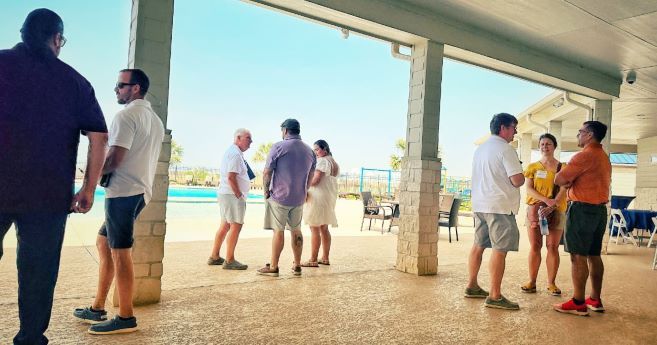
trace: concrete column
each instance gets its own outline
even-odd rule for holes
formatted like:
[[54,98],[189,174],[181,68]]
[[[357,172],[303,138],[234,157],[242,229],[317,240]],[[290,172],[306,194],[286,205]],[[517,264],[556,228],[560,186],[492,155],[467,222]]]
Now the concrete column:
[[[531,162],[532,145],[533,135],[532,133],[522,133],[520,137],[518,148],[518,152],[520,160],[521,160],[523,169],[526,169]],[[516,219],[519,225],[524,226],[525,224],[526,217],[525,217],[527,206],[525,202],[526,198],[526,187],[522,186],[520,189],[521,202],[520,203],[519,213]]]
[[519,148],[519,155],[521,161],[523,169],[527,168],[527,166],[531,163],[532,141],[532,133],[522,133],[520,137],[518,150]]
[[[154,110],[162,120],[166,129],[167,119],[172,29],[173,21],[173,0],[133,0],[128,63],[128,68],[140,68],[149,76],[150,86],[146,99],[150,101]],[[171,150],[171,131],[167,130],[159,159],[154,182],[152,199],[140,215],[135,225],[135,239],[133,254],[135,281],[133,302],[137,305],[156,303],[160,300],[161,290],[161,277],[163,273],[164,238],[166,230],[166,205],[169,182],[168,172]],[[118,306],[118,295],[115,290],[113,296],[113,304]]]
[[[593,104],[593,119],[603,123],[608,126],[606,135],[601,144],[603,145],[604,150],[608,153],[610,153],[612,129],[611,125],[612,121],[612,100],[595,100]],[[609,233],[610,232],[606,231],[604,236],[603,241],[604,246],[602,252],[607,255],[607,249],[609,242]],[[610,203],[608,203],[607,207],[608,215],[610,211]],[[610,187],[610,196],[611,194],[611,185]]]
[[402,174],[400,186],[400,227],[398,240],[396,268],[401,271],[421,275],[432,275],[437,273],[437,256],[438,220],[441,164],[437,157],[440,104],[444,46],[440,43],[426,41],[413,46],[412,51],[409,104],[407,120],[407,146],[402,166]]
[[609,152],[611,145],[611,141],[612,129],[611,125],[612,121],[612,100],[595,100],[593,105],[594,113],[594,119],[603,123],[608,126],[607,133],[605,137],[602,142],[605,151]]
[[557,160],[561,160],[560,157],[561,150],[562,136],[562,122],[560,121],[550,121],[548,124],[548,130],[550,134],[554,135],[557,140],[558,145],[556,149],[555,148],[554,156]]
[[636,172],[636,191],[635,208],[640,209],[646,209],[657,210],[657,136],[653,137],[638,139],[637,144],[638,162]]

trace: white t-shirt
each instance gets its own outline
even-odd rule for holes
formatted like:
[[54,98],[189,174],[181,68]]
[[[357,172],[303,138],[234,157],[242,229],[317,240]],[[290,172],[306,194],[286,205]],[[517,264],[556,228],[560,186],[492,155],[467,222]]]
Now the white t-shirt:
[[236,177],[239,190],[246,197],[250,188],[250,181],[248,176],[247,169],[242,152],[237,145],[233,144],[226,151],[220,165],[220,184],[218,190],[218,194],[234,194],[230,186],[228,179],[229,173],[232,172],[237,173]]
[[117,146],[129,149],[124,159],[113,173],[109,185],[106,189],[107,198],[123,197],[144,194],[144,200],[147,204],[152,196],[152,188],[158,160],[164,136],[164,127],[162,122],[152,109],[149,101],[138,99],[131,102],[115,116],[109,132],[109,146]]
[[489,139],[479,146],[475,152],[473,160],[472,181],[472,208],[474,212],[502,214],[518,214],[520,201],[520,190],[511,184],[509,177],[523,172],[517,153],[504,139],[496,135],[492,135]]

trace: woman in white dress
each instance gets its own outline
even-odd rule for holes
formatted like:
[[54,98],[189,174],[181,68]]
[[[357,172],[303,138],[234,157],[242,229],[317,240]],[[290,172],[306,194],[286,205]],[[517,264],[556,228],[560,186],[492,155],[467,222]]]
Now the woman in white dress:
[[[337,188],[337,176],[339,173],[339,167],[332,156],[328,143],[323,140],[319,140],[314,143],[313,149],[317,157],[316,167],[311,181],[305,206],[304,205],[303,216],[304,222],[309,225],[312,233],[311,240],[311,255],[310,259],[301,265],[305,267],[318,267],[320,264],[325,265],[330,265],[329,254],[331,243],[331,235],[328,228],[329,223],[332,227],[337,227],[337,219],[335,213],[335,207],[338,193]],[[318,260],[320,245],[322,248],[322,258]]]

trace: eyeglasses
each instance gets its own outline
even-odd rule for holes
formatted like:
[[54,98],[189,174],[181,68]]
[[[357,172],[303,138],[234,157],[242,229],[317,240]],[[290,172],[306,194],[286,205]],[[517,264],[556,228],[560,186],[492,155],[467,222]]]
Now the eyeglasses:
[[578,131],[578,135],[585,133],[591,133],[590,131],[581,129],[579,130]]
[[131,83],[117,82],[116,87],[114,88],[119,89],[121,89],[126,86],[130,86],[137,85],[136,83]]
[[65,46],[65,45],[67,41],[67,39],[62,35],[61,34],[60,43],[59,48],[60,46],[60,48]]

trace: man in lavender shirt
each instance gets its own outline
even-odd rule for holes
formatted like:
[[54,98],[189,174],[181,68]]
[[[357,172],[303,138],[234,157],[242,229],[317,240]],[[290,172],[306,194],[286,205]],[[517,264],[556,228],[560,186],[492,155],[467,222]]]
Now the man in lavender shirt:
[[303,237],[301,231],[301,224],[303,208],[312,174],[315,169],[316,159],[311,148],[300,139],[300,123],[294,119],[287,119],[281,125],[281,129],[283,141],[273,144],[268,155],[263,176],[265,203],[265,211],[264,228],[274,230],[272,242],[272,251],[271,264],[267,264],[256,272],[261,275],[279,276],[279,260],[284,244],[284,232],[286,228],[291,231],[291,239],[294,256],[294,265],[291,270],[296,277],[301,275],[300,263],[303,244]]

